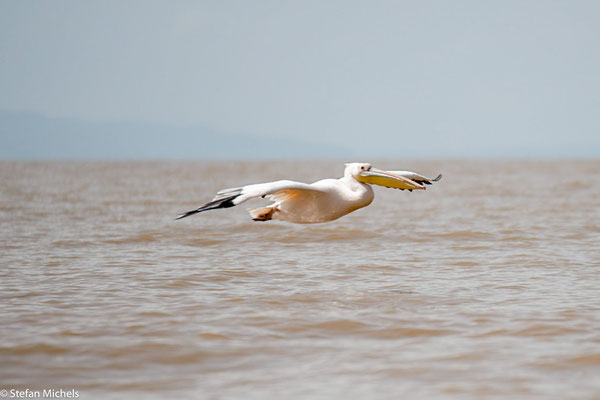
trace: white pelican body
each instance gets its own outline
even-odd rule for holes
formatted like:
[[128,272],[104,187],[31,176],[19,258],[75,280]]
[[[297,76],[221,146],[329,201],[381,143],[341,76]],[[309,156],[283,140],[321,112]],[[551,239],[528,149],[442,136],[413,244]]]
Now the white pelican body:
[[180,219],[200,212],[215,209],[232,207],[252,198],[261,197],[268,197],[275,202],[266,207],[249,210],[254,221],[264,221],[275,219],[296,223],[319,223],[332,221],[360,208],[367,206],[373,201],[374,193],[370,183],[403,190],[425,189],[424,185],[441,179],[441,175],[433,179],[408,171],[384,171],[373,169],[369,163],[352,163],[346,165],[343,177],[338,179],[325,179],[309,184],[287,180],[256,184],[219,191],[212,201],[194,210],[179,215],[176,219]]

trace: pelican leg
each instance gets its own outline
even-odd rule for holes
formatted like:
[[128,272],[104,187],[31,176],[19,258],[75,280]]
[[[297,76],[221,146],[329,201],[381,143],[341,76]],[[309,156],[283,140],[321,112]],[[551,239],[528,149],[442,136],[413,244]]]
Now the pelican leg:
[[253,220],[254,221],[266,221],[271,220],[275,211],[278,211],[276,207],[266,207],[262,208],[258,208],[249,210]]

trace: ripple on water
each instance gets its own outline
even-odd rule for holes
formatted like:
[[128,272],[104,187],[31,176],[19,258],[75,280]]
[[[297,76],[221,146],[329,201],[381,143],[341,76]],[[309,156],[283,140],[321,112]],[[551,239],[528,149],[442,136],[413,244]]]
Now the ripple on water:
[[67,353],[70,351],[68,347],[60,346],[44,342],[40,342],[38,343],[26,344],[7,347],[7,346],[0,347],[0,354],[19,356],[42,355],[52,355],[50,356],[61,355]]

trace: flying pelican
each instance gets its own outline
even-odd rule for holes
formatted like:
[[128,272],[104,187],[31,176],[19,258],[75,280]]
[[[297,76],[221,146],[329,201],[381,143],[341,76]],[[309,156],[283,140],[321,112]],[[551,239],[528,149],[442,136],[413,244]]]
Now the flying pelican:
[[350,163],[346,165],[343,177],[338,179],[325,179],[309,184],[287,180],[282,180],[265,183],[254,184],[236,188],[225,189],[218,192],[212,200],[197,209],[180,214],[176,219],[180,219],[198,213],[205,211],[236,206],[252,198],[260,197],[266,197],[275,202],[267,207],[249,209],[250,215],[254,221],[266,221],[274,219],[303,224],[329,222],[337,219],[356,210],[367,206],[373,201],[374,193],[371,184],[404,190],[426,190],[425,186],[441,179],[442,175],[438,175],[434,180],[410,171],[386,171],[375,169],[368,163]]

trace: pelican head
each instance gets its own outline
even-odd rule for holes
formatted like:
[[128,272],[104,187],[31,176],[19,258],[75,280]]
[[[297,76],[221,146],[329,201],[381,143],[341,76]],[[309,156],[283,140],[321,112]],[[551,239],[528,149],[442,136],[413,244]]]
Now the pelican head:
[[355,179],[360,181],[359,178],[364,171],[370,171],[372,167],[371,164],[367,163],[347,163],[346,166],[344,173],[345,176],[352,177]]

